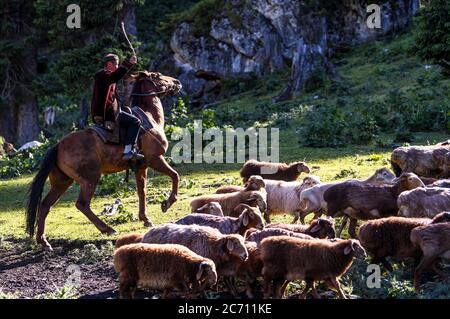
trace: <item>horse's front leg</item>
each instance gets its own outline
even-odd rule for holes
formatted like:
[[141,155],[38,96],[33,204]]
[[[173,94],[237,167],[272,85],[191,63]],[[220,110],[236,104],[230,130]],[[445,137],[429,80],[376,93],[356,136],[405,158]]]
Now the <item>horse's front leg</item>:
[[153,226],[151,221],[148,217],[146,213],[146,206],[147,184],[147,169],[146,167],[138,170],[135,174],[137,189],[139,200],[139,220],[144,222],[144,226],[147,227],[151,227]]
[[172,189],[169,198],[162,203],[161,206],[162,211],[165,212],[173,205],[173,203],[177,201],[178,193],[179,178],[179,174],[168,164],[162,155],[151,159],[148,165],[155,170],[165,175],[170,177],[172,180]]

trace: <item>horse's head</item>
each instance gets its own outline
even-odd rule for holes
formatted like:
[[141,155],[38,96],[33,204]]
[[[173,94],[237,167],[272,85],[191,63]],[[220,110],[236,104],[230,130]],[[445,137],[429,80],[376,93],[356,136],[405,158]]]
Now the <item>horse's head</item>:
[[162,73],[155,72],[141,71],[136,74],[132,76],[135,82],[133,90],[133,93],[145,94],[148,93],[157,93],[158,96],[164,96],[173,95],[179,93],[182,87],[180,81],[174,78],[167,76],[160,74]]

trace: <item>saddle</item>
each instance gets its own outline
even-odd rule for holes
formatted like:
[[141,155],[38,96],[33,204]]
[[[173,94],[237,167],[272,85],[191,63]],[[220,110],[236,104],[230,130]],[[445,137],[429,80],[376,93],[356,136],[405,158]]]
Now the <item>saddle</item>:
[[[107,144],[124,145],[124,141],[126,134],[126,129],[120,126],[113,122],[105,122],[103,125],[95,124],[90,128],[101,138],[103,142]],[[144,132],[148,131],[153,128],[153,126],[145,113],[142,109],[136,106],[130,109],[129,109],[133,115],[140,119],[141,123],[140,129],[138,133],[138,138]]]

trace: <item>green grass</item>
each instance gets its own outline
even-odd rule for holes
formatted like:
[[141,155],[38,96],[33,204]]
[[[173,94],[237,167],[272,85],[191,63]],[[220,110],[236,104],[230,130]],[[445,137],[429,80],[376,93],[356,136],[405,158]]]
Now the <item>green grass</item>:
[[[353,170],[358,178],[364,178],[371,175],[376,168],[387,166],[391,150],[378,148],[374,146],[350,146],[336,149],[328,148],[309,148],[299,147],[293,129],[285,129],[280,136],[280,152],[281,160],[287,162],[304,159],[312,166],[320,166],[319,170],[314,173],[324,181],[331,181],[344,170]],[[175,220],[189,214],[189,201],[191,197],[214,192],[217,184],[240,184],[239,169],[242,164],[183,164],[174,166],[181,176],[179,201],[166,213],[162,213],[158,201],[148,204],[148,213],[155,225]],[[135,231],[142,232],[146,230],[140,221],[134,221],[114,226],[118,234],[112,237],[101,234],[87,219],[84,215],[75,208],[75,203],[79,189],[77,185],[73,185],[61,199],[52,209],[47,219],[46,230],[48,239],[62,239],[92,241],[102,241],[116,238],[122,234]],[[24,227],[24,218],[27,190],[32,180],[32,176],[24,176],[19,178],[4,180],[0,180],[0,233],[3,238],[25,238]],[[162,193],[170,191],[170,178],[149,172],[149,197],[156,196]],[[137,217],[138,211],[138,196],[133,190],[127,197],[121,198],[125,208]],[[444,134],[432,133],[421,133],[416,135],[416,143],[421,144],[433,143],[447,138]],[[110,196],[96,196],[92,202],[93,211],[99,213],[103,210],[104,205],[114,203],[115,197]],[[276,216],[274,220],[289,222],[291,217]],[[130,182],[134,184],[131,177]]]

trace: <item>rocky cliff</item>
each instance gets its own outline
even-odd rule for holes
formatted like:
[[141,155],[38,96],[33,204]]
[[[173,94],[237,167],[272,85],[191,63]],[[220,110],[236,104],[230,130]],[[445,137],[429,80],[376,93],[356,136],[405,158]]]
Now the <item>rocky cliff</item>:
[[[262,74],[287,67],[291,67],[291,81],[286,84],[286,88],[279,98],[284,99],[301,93],[310,77],[317,71],[333,75],[333,67],[329,62],[330,57],[336,52],[356,44],[371,40],[391,32],[404,28],[418,10],[419,0],[358,1],[354,0],[303,1],[287,0],[208,0],[217,11],[213,14],[197,15],[197,19],[212,19],[206,22],[207,30],[195,30],[195,21],[180,21],[171,38],[170,45],[176,65],[181,69],[180,78],[187,92],[198,97],[211,98],[208,93],[216,91],[220,79],[231,75]],[[367,13],[367,6],[371,3],[376,3],[380,6],[381,28],[370,29],[366,23],[371,12]]]

